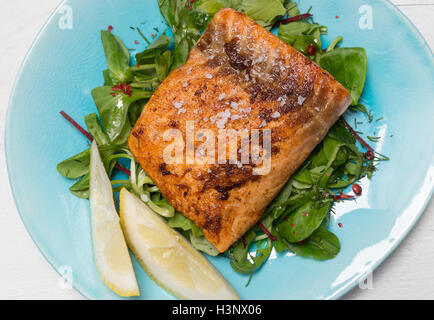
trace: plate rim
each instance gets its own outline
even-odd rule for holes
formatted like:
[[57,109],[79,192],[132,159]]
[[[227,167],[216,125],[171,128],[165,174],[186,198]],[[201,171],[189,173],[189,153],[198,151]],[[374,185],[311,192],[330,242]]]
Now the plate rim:
[[[44,23],[36,35],[26,53],[19,67],[14,79],[7,106],[5,121],[4,136],[4,147],[6,164],[9,184],[16,209],[26,231],[39,251],[52,268],[57,272],[60,277],[64,278],[55,264],[54,259],[45,252],[36,239],[23,214],[16,196],[15,187],[11,177],[11,164],[10,154],[9,133],[11,112],[17,91],[17,86],[24,70],[28,59],[32,53],[35,46],[58,11],[64,4],[74,0],[61,0],[53,10]],[[387,250],[372,266],[372,271],[376,270],[397,248],[408,235],[425,212],[428,205],[431,201],[434,193],[434,180],[432,180],[429,186],[431,190],[427,193],[423,203],[420,207],[418,213],[413,216],[413,220],[407,225],[399,237],[394,240],[392,244]],[[431,48],[422,34],[410,19],[395,5],[389,0],[378,0],[384,4],[404,21],[412,33],[416,35],[416,40],[421,43],[426,53],[431,54],[431,66],[434,67],[434,56]],[[352,281],[348,281],[346,285],[323,299],[330,300],[338,299],[342,297],[355,287],[358,282],[365,276],[363,274],[355,277]],[[86,293],[84,289],[74,281],[71,286],[83,297],[87,299],[98,299]]]

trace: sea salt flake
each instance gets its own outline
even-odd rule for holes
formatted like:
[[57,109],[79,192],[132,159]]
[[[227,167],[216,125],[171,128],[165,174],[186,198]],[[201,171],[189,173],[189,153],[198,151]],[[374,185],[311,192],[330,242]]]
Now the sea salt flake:
[[224,112],[221,112],[217,114],[218,121],[217,119],[216,124],[219,129],[224,129],[228,121],[231,116],[231,114],[229,110],[225,110]]
[[301,96],[299,96],[298,99],[298,104],[301,105],[303,104],[306,99],[307,98],[305,98]]
[[271,117],[277,119],[275,118],[279,118],[281,114],[279,113],[281,112],[276,112],[278,111],[274,112],[271,116]]
[[238,103],[233,101],[233,103],[232,101],[230,105],[231,107],[232,108],[236,110],[238,109],[239,104]]
[[208,73],[204,76],[208,79],[212,79],[214,77],[210,74]]
[[180,109],[183,105],[184,104],[184,100],[179,101],[181,102],[174,102],[172,103],[173,105],[176,109]]
[[245,113],[251,113],[251,107],[247,107],[249,108],[244,108],[240,109],[240,112]]

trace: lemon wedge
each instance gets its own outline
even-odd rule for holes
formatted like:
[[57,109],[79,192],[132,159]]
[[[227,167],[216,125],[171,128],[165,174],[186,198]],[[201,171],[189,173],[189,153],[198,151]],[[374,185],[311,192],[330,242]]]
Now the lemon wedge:
[[96,142],[93,142],[91,149],[90,172],[90,201],[91,221],[92,237],[95,262],[101,277],[105,285],[119,295],[126,297],[139,295],[139,290],[131,260],[122,230],[120,224],[120,220],[114,205],[112,187],[102,162]]
[[120,195],[120,213],[121,225],[128,245],[149,276],[159,285],[179,298],[183,299],[206,300],[219,300],[240,299],[236,293],[229,284],[201,253],[200,253],[180,234],[168,226],[165,220],[154,212],[144,203],[134,195],[125,189],[122,189]]

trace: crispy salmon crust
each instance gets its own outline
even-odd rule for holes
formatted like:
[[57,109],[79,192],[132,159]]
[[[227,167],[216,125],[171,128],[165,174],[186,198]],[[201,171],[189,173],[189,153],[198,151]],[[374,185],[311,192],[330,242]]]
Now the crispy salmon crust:
[[[246,16],[231,9],[222,9],[216,14],[196,46],[191,52],[185,65],[173,71],[154,93],[134,127],[128,141],[129,147],[144,170],[154,181],[170,204],[201,228],[206,238],[221,252],[225,251],[259,220],[267,206],[296,170],[306,159],[352,101],[349,92],[327,72]],[[219,129],[271,129],[271,171],[265,175],[256,175],[252,173],[254,165],[222,164],[167,164],[163,159],[164,149],[172,142],[163,140],[163,133],[169,129],[177,129],[181,131],[185,140],[187,121],[193,121],[196,128],[209,129],[217,136]],[[202,143],[196,141],[195,147]]]

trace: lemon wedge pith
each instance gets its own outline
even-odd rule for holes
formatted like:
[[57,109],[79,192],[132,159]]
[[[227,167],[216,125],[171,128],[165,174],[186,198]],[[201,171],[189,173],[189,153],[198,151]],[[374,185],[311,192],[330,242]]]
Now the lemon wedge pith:
[[159,285],[181,299],[198,299],[219,300],[240,299],[236,293],[229,284],[202,254],[197,251],[183,236],[168,226],[165,220],[152,211],[149,207],[134,195],[125,189],[122,189],[120,195],[120,213],[121,225],[128,245],[149,276]]
[[120,225],[119,218],[114,205],[112,187],[102,162],[96,142],[93,142],[91,149],[90,174],[90,198],[91,224],[94,255],[97,268],[105,285],[119,295],[126,297],[139,295],[139,290],[131,260],[122,230]]

